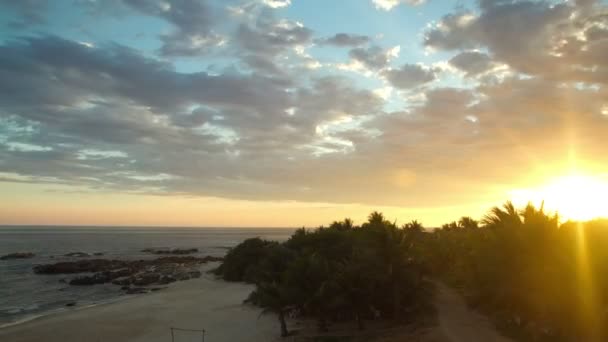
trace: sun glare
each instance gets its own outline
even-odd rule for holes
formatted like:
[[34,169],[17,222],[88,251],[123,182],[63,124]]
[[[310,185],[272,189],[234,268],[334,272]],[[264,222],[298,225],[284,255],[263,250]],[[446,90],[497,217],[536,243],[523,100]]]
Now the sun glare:
[[529,201],[535,204],[544,203],[546,209],[558,212],[562,220],[570,220],[581,221],[588,220],[600,217],[608,217],[608,201],[605,200],[608,195],[608,180],[598,177],[580,174],[572,174],[553,179],[544,186],[534,189],[512,191],[512,198],[515,204],[522,205]]

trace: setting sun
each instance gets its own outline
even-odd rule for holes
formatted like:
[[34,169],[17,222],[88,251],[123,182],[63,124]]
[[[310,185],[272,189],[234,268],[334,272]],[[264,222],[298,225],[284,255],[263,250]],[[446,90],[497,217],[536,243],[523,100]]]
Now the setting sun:
[[518,190],[512,193],[513,201],[519,204],[530,201],[536,204],[543,202],[546,209],[558,212],[562,220],[574,220],[579,221],[588,220],[600,217],[605,217],[608,213],[608,203],[604,198],[608,192],[608,180],[600,176],[594,176],[576,173],[555,178],[547,182],[546,185],[534,189]]

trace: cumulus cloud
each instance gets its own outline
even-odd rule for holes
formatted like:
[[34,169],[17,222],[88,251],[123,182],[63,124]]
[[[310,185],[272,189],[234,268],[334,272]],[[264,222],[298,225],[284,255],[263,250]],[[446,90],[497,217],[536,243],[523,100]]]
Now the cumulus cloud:
[[162,34],[160,38],[163,44],[160,49],[161,53],[166,56],[194,56],[206,53],[214,46],[220,45],[224,42],[224,38],[212,31],[214,21],[218,14],[214,12],[212,6],[208,4],[208,0],[169,0],[165,1],[149,0],[122,0],[127,6],[146,15],[155,16],[163,19],[170,23],[174,26],[174,31],[166,34]]
[[390,69],[383,71],[383,76],[395,87],[401,89],[411,89],[421,85],[429,83],[436,79],[435,70],[418,65],[409,64],[405,64],[397,69]]
[[0,8],[4,7],[11,11],[16,12],[20,18],[17,20],[11,22],[10,25],[17,28],[23,28],[34,25],[39,25],[45,23],[46,10],[48,9],[48,1],[44,0],[24,0],[20,1],[4,0],[0,0]]
[[464,72],[468,77],[472,77],[483,73],[493,68],[495,64],[492,59],[487,54],[475,51],[465,51],[453,57],[449,60],[449,64],[454,67]]
[[[547,2],[515,1],[480,1],[480,14],[463,11],[446,15],[425,34],[424,45],[430,49],[464,51],[477,48],[487,49],[492,60],[506,64],[516,71],[531,75],[540,75],[553,78],[560,78],[566,81],[598,82],[597,76],[606,72],[606,60],[600,50],[605,51],[605,40],[602,35],[606,25],[606,20],[599,5],[592,1],[566,2],[554,4]],[[586,70],[582,65],[593,65],[601,70]],[[464,63],[464,56],[454,62]]]
[[272,8],[280,8],[289,6],[291,4],[291,0],[263,0],[263,3],[268,6]]
[[[0,42],[0,180],[9,181],[78,185],[92,190],[141,191],[248,199],[270,199],[404,205],[429,205],[455,203],[488,193],[488,187],[508,183],[514,176],[562,159],[569,143],[575,140],[580,159],[608,164],[603,141],[608,132],[608,91],[606,6],[596,1],[544,2],[486,0],[478,2],[478,9],[454,11],[428,27],[420,47],[440,51],[441,63],[432,65],[429,58],[417,63],[415,50],[396,62],[401,47],[376,46],[370,36],[345,33],[319,37],[309,26],[296,20],[274,17],[280,13],[259,1],[229,3],[241,8],[225,23],[220,1],[180,1],[114,0],[129,14],[152,16],[171,25],[167,31],[155,32],[160,51],[142,51],[107,40],[91,39],[89,44],[51,35],[15,36]],[[184,64],[167,56],[204,56],[212,45],[221,57],[193,59]],[[314,44],[346,47],[348,52],[315,48]],[[461,72],[442,73],[438,65],[442,63]],[[342,71],[351,67],[361,72],[355,75]],[[325,65],[343,65],[342,70],[330,69]],[[389,96],[394,89],[404,96]],[[337,52],[327,59],[326,51]]]
[[[120,45],[89,47],[53,36],[23,38],[0,46],[0,63],[2,112],[8,115],[7,132],[0,132],[7,140],[1,143],[0,164],[3,171],[26,175],[32,179],[55,178],[62,182],[123,189],[137,188],[138,184],[129,182],[149,174],[172,175],[157,181],[162,191],[173,192],[187,191],[201,194],[236,197],[246,183],[252,186],[242,194],[247,197],[260,192],[256,184],[269,183],[268,170],[258,164],[261,159],[285,160],[289,157],[309,158],[308,146],[315,151],[321,142],[317,132],[317,125],[347,116],[375,115],[381,111],[381,100],[370,91],[354,88],[345,80],[333,77],[318,78],[309,85],[296,85],[290,79],[232,73],[210,75],[203,72],[186,74],[175,71],[170,64],[145,57],[135,51]],[[284,170],[287,183],[290,170]],[[8,81],[20,74],[17,82]],[[217,177],[223,177],[221,181],[212,181]],[[209,176],[209,182],[200,180]]]
[[323,39],[317,40],[317,43],[324,45],[332,45],[340,47],[357,47],[368,43],[372,40],[369,36],[344,33],[338,33],[333,36]]
[[377,9],[388,11],[392,10],[395,7],[402,3],[415,6],[423,4],[427,1],[425,0],[372,0],[372,2]]
[[400,47],[398,46],[392,48],[386,49],[374,45],[366,48],[354,48],[349,51],[349,55],[351,59],[360,63],[368,69],[373,71],[377,71],[384,68],[388,67],[390,62],[399,55]]

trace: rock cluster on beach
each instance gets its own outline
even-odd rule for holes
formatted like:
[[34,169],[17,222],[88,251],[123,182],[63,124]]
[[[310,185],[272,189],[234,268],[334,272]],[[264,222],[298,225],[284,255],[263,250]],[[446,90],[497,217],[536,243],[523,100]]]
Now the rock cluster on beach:
[[98,252],[91,254],[83,252],[72,252],[62,255],[65,257],[76,257],[81,258],[95,256],[101,256],[105,253],[99,252]]
[[0,255],[0,260],[20,259],[22,259],[31,258],[35,256],[35,254],[30,252],[16,252],[18,253],[13,253],[1,256]]
[[148,260],[123,260],[91,259],[40,265],[35,266],[33,270],[37,274],[69,274],[90,273],[94,274],[75,277],[69,281],[70,285],[80,286],[110,283],[122,286],[127,293],[139,292],[130,287],[133,286],[138,287],[156,285],[163,285],[178,281],[186,280],[201,277],[201,272],[197,269],[200,264],[212,261],[220,261],[221,258],[209,256],[202,258],[190,256],[171,256]]
[[167,255],[182,255],[193,254],[198,253],[199,250],[197,248],[181,249],[161,249],[151,248],[147,248],[142,250],[142,252],[160,255],[166,254]]

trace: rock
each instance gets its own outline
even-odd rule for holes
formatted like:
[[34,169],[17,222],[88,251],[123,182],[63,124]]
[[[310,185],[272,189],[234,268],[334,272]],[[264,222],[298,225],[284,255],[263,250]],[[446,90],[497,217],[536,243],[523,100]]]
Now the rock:
[[164,285],[167,284],[172,283],[177,281],[173,275],[163,275],[159,281],[158,280],[158,284]]
[[101,272],[99,273],[95,273],[95,274],[91,276],[87,276],[79,277],[73,279],[68,283],[71,285],[82,286],[86,286],[98,284],[102,284],[110,281],[108,274],[105,272]]
[[112,280],[129,276],[132,274],[132,270],[128,268],[121,268],[123,269],[113,270],[108,272],[108,277]]
[[154,288],[150,288],[150,289],[152,292],[156,292],[167,288],[165,287],[158,287]]
[[159,281],[161,277],[159,274],[155,273],[146,273],[148,274],[144,274],[137,278],[133,281],[133,284],[137,286],[145,286],[153,284]]
[[87,260],[82,260],[71,262],[61,262],[53,264],[38,265],[33,268],[34,272],[38,274],[66,274],[92,272],[98,272],[106,270],[122,268],[129,264],[128,262],[115,260],[97,259],[91,259]]
[[95,256],[102,256],[105,254],[102,252],[96,252],[92,254]]
[[36,265],[33,269],[36,274],[66,274],[89,273],[69,280],[69,284],[76,286],[86,286],[111,282],[115,285],[124,287],[132,285],[139,287],[154,285],[165,285],[176,281],[185,280],[201,277],[201,273],[197,266],[203,263],[219,259],[215,257],[200,258],[192,256],[166,256],[151,260],[127,260],[90,259],[41,265]]
[[205,256],[203,259],[205,263],[208,262],[220,262],[224,260],[224,258],[223,257]]
[[31,258],[35,256],[35,254],[30,252],[18,252],[16,253],[11,253],[0,257],[0,261],[1,260],[22,259]]
[[64,255],[66,257],[90,257],[91,255],[87,253],[81,252],[71,252]]
[[197,248],[183,249],[161,249],[147,248],[142,250],[142,252],[146,253],[150,253],[160,255],[164,254],[173,255],[184,255],[198,253],[199,250]]
[[66,303],[65,306],[67,307],[71,307],[76,306],[77,303],[75,302],[68,302],[70,303]]
[[199,278],[201,277],[202,273],[200,271],[196,270],[188,272],[190,276],[192,279]]
[[122,277],[112,280],[112,284],[116,285],[127,286],[132,284],[132,280],[131,277]]
[[126,294],[143,294],[148,293],[148,289],[141,287],[137,287],[133,288],[129,288],[126,290]]

